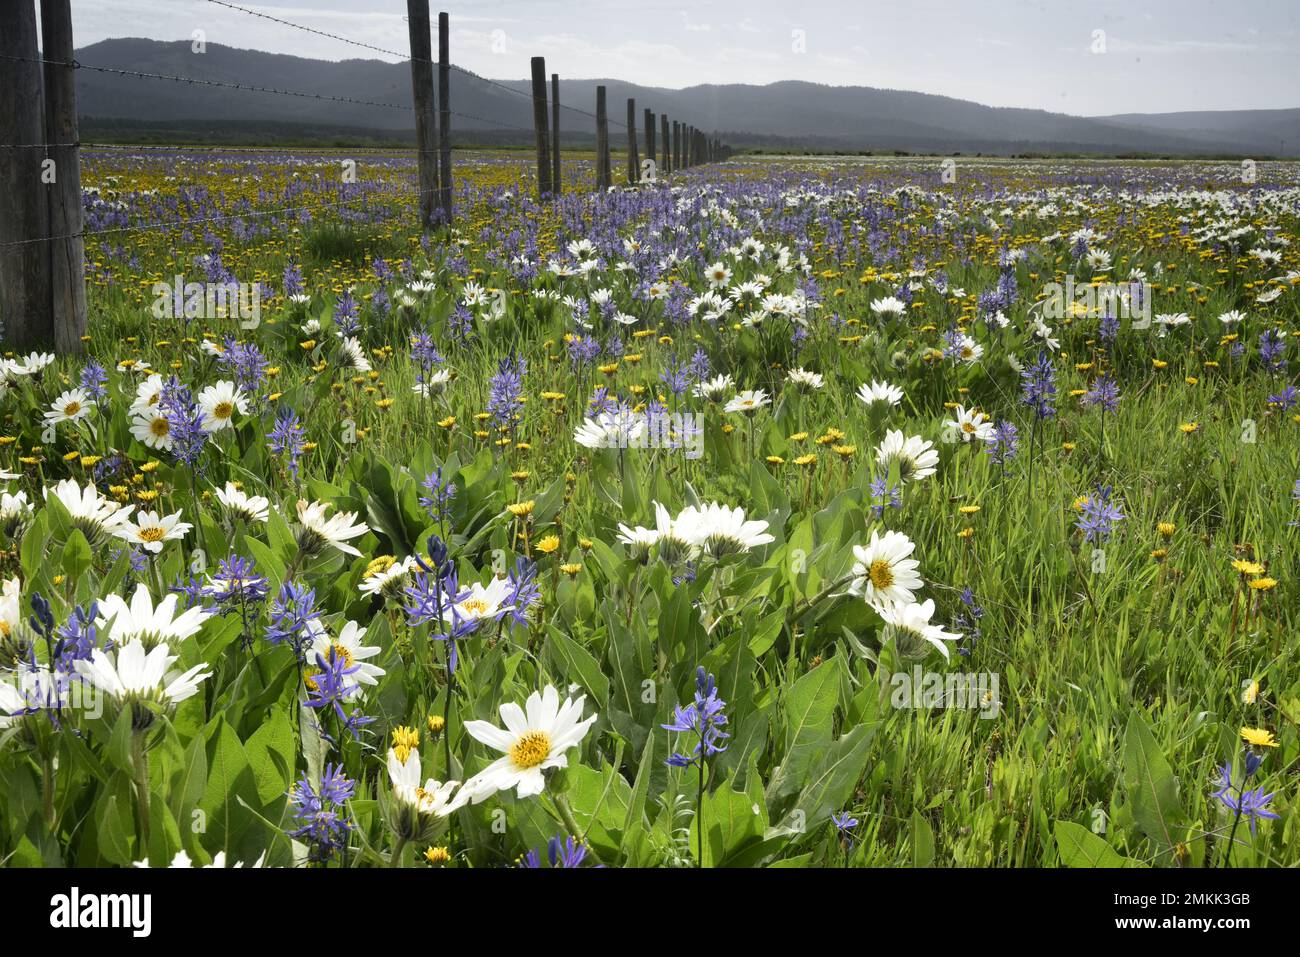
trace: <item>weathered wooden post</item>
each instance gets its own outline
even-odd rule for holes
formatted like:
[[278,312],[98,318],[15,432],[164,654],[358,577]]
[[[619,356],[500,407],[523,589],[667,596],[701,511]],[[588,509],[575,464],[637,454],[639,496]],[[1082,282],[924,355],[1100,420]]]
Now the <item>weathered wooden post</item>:
[[539,199],[544,201],[551,195],[551,167],[549,153],[546,77],[544,57],[531,57],[531,67],[534,127],[537,158],[537,174]]
[[653,168],[656,162],[655,125],[655,114],[647,107],[644,112],[646,157]]
[[628,98],[627,103],[628,154],[627,163],[627,179],[629,185],[637,183],[639,178],[639,161],[637,153],[636,118],[634,98]]
[[562,193],[561,172],[560,135],[560,114],[559,81],[558,74],[552,73],[551,78],[552,104],[552,126],[551,130],[552,140],[552,184],[553,192],[557,197]]
[[449,101],[450,70],[449,45],[449,18],[447,13],[441,11],[438,18],[439,34],[439,88],[438,92],[440,169],[439,182],[440,197],[444,221],[449,224],[453,221],[453,194],[450,127],[451,117]]
[[79,165],[78,128],[75,99],[74,52],[70,0],[41,0],[41,26],[43,53],[47,62],[44,67],[46,143],[71,145],[50,147],[48,155],[54,162],[54,180],[48,185],[49,235],[69,237],[48,242],[52,291],[51,311],[55,348],[61,355],[82,353],[87,311],[84,271],[83,209]]
[[675,171],[682,169],[680,121],[674,120],[672,123],[672,166]]
[[596,128],[597,144],[596,173],[597,185],[599,189],[607,189],[612,185],[611,180],[610,151],[608,132],[607,104],[606,87],[601,85],[596,87]]
[[5,148],[46,143],[42,113],[41,83],[35,11],[33,0],[0,0],[0,104],[0,243],[24,243],[0,249],[0,314],[6,346],[17,351],[52,345],[54,338],[49,243],[50,209],[43,177],[48,168],[42,148]]
[[407,0],[412,81],[415,116],[419,193],[419,208],[422,228],[426,232],[434,228],[440,203],[438,178],[437,127],[433,83],[432,42],[428,0]]
[[672,164],[670,158],[669,121],[667,114],[660,114],[660,121],[661,159],[660,166],[662,174],[667,175],[671,173],[672,169]]

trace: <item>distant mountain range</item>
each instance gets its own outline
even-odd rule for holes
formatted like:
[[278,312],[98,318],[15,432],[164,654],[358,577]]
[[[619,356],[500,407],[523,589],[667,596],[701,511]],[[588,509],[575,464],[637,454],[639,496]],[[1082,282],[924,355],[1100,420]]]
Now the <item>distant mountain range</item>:
[[[762,86],[734,84],[668,89],[646,87],[615,80],[561,80],[561,103],[594,114],[596,85],[607,86],[614,148],[625,142],[626,98],[635,97],[639,127],[645,106],[714,133],[734,146],[855,151],[994,154],[1057,153],[1253,157],[1300,156],[1300,109],[1131,114],[1086,118],[1039,110],[991,107],[949,97],[904,91],[783,81]],[[78,108],[87,127],[154,141],[175,133],[186,139],[229,139],[237,133],[266,139],[411,141],[414,118],[407,110],[251,92],[83,70],[78,73]],[[412,100],[409,64],[371,60],[324,61],[209,44],[203,54],[193,54],[189,43],[131,39],[109,39],[76,51],[81,64],[296,91],[309,91],[332,97],[409,106]],[[529,143],[532,120],[530,87],[527,81],[496,80],[509,91],[456,70],[452,75],[453,130],[459,142]],[[570,142],[590,143],[594,137],[594,118],[567,110],[561,112],[562,135]]]

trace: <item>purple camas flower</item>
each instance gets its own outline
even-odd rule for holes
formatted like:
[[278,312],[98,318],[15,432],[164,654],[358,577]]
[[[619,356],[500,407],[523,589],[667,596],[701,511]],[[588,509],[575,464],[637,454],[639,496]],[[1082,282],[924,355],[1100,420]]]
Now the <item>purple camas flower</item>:
[[305,773],[288,795],[297,828],[288,832],[290,837],[305,841],[309,847],[309,859],[315,863],[326,863],[345,845],[353,826],[348,817],[344,805],[354,794],[355,784],[346,777],[341,765],[326,765],[318,790],[313,788]]
[[990,441],[986,443],[984,451],[988,454],[999,467],[1003,468],[1017,456],[1019,449],[1019,432],[1015,424],[1006,420],[1001,420],[995,426]]
[[232,335],[224,341],[223,350],[216,360],[218,368],[232,375],[237,386],[244,391],[255,395],[265,378],[265,374],[269,364],[264,355],[256,345],[251,343],[239,343]]
[[1100,319],[1099,334],[1102,341],[1108,344],[1114,343],[1119,333],[1120,323],[1119,318],[1108,314]]
[[665,361],[664,370],[659,374],[659,379],[668,389],[672,395],[679,398],[685,394],[689,387],[690,378],[688,369],[679,363],[675,355],[669,355]]
[[352,295],[350,290],[345,290],[342,296],[337,300],[333,313],[333,319],[340,335],[346,337],[355,335],[359,327],[358,314],[358,306]]
[[523,390],[523,380],[526,373],[526,363],[523,358],[511,356],[500,360],[497,373],[489,381],[489,397],[487,409],[498,424],[512,428],[521,402]]
[[282,279],[285,296],[302,294],[304,290],[303,279],[303,274],[300,267],[293,263],[288,263],[283,270]]
[[1268,396],[1267,402],[1271,405],[1276,406],[1282,411],[1288,411],[1295,406],[1298,398],[1297,388],[1293,385],[1287,385],[1282,392]]
[[316,634],[323,626],[319,619],[320,612],[316,605],[315,590],[290,580],[281,585],[278,595],[271,603],[270,620],[265,633],[266,640],[273,645],[290,644],[299,662],[305,660],[305,652]]
[[89,360],[83,368],[80,377],[80,385],[92,399],[99,400],[107,395],[106,385],[107,381],[107,375],[105,370],[100,364],[93,360]]
[[1279,819],[1280,816],[1269,809],[1268,805],[1276,792],[1265,794],[1263,786],[1250,790],[1235,788],[1232,783],[1230,766],[1225,764],[1218,769],[1219,789],[1210,795],[1236,814],[1247,818],[1252,835],[1256,834],[1257,821],[1261,819]]
[[56,648],[57,667],[62,671],[70,672],[75,671],[75,661],[89,659],[97,644],[97,630],[95,622],[99,614],[97,602],[92,602],[87,611],[79,605],[75,607],[67,620],[55,633],[57,639]]
[[697,382],[704,381],[710,375],[711,365],[709,358],[702,348],[697,348],[688,365],[688,370],[693,379]]
[[291,474],[296,480],[298,476],[298,464],[305,447],[305,432],[295,412],[290,408],[283,408],[277,415],[275,426],[268,435],[268,446],[273,453],[288,460],[287,466]]
[[1261,360],[1271,372],[1284,372],[1287,364],[1284,355],[1286,349],[1286,344],[1276,331],[1271,329],[1263,332],[1259,337],[1259,355]]
[[443,481],[441,468],[437,468],[426,476],[420,486],[427,494],[419,496],[418,501],[419,505],[426,510],[432,520],[436,522],[443,522],[447,516],[450,501],[455,495],[457,490],[455,484],[449,480]]
[[189,389],[173,376],[164,386],[157,405],[168,421],[169,429],[168,433],[172,442],[171,451],[178,461],[190,467],[196,466],[208,438],[208,434],[203,427],[205,415]]
[[[580,867],[587,854],[587,846],[571,836],[554,836],[548,841],[547,856],[550,868],[555,869]],[[541,869],[541,861],[539,853],[535,849],[531,849],[518,861],[518,868]]]
[[1120,395],[1117,383],[1111,375],[1107,374],[1095,380],[1092,386],[1082,397],[1083,404],[1088,406],[1099,405],[1105,412],[1114,412],[1118,407]]
[[1057,390],[1056,385],[1056,370],[1049,356],[1044,352],[1040,351],[1038,358],[1031,364],[1021,371],[1023,402],[1031,406],[1037,418],[1041,420],[1055,415],[1054,403]]
[[1083,532],[1085,542],[1105,543],[1117,528],[1118,524],[1126,518],[1121,508],[1111,500],[1112,486],[1099,486],[1093,495],[1086,497],[1076,522],[1076,528]]
[[432,370],[433,366],[445,362],[444,358],[435,347],[432,337],[426,332],[422,332],[412,337],[411,355],[412,359],[419,367],[421,371],[422,379],[426,379]]
[[661,725],[666,730],[695,734],[698,739],[691,756],[675,752],[666,762],[671,767],[686,767],[725,751],[727,746],[724,742],[730,736],[723,729],[727,723],[727,717],[724,710],[727,703],[718,698],[714,678],[701,665],[697,670],[695,698],[692,703],[685,706],[678,705],[675,709],[672,722]]
[[258,575],[253,560],[237,554],[233,554],[219,562],[217,574],[213,575],[211,583],[203,589],[204,597],[213,600],[222,614],[251,605],[260,605],[268,596],[268,581],[264,576]]

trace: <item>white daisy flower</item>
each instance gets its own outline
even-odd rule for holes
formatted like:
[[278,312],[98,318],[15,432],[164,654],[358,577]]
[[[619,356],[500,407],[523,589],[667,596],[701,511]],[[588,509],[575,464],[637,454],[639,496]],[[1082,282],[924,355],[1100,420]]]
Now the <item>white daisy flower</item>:
[[92,481],[83,488],[74,479],[64,479],[54,486],[44,488],[44,497],[48,501],[53,494],[69,513],[75,526],[92,542],[114,532],[117,527],[127,520],[133,506],[122,506],[100,494]]
[[[342,659],[348,669],[356,665],[358,669],[348,677],[358,684],[373,685],[386,673],[384,669],[367,661],[383,651],[379,646],[365,646],[360,643],[367,629],[354,621],[348,620],[335,639],[322,627],[314,627],[312,642],[307,652],[307,662],[317,664],[317,657],[328,662],[332,650],[336,660]],[[313,679],[309,677],[305,680],[309,688],[315,688]]]
[[240,519],[248,523],[259,522],[266,523],[269,519],[269,500],[261,496],[249,496],[232,482],[227,481],[224,488],[217,490],[216,497],[230,517]]
[[453,780],[443,784],[431,778],[421,782],[421,760],[418,750],[411,748],[406,751],[404,761],[395,749],[388,750],[387,767],[394,796],[401,804],[414,810],[419,814],[446,817],[467,803],[471,795],[463,789],[453,794],[461,783]]
[[905,482],[920,480],[935,474],[939,458],[938,454],[933,447],[933,443],[918,436],[905,437],[901,431],[889,430],[876,452],[876,461],[883,468],[888,469],[897,460],[901,480]]
[[712,379],[701,382],[695,386],[694,393],[696,397],[703,398],[712,403],[719,403],[734,386],[734,381],[730,375],[718,375]]
[[236,387],[234,383],[224,380],[220,380],[214,384],[204,389],[199,393],[198,402],[204,416],[202,427],[206,432],[215,432],[233,425],[233,415],[237,411],[242,415],[248,415],[248,403],[241,390]]
[[806,392],[820,390],[824,384],[824,377],[820,374],[808,371],[800,367],[791,369],[787,375],[787,379],[797,390]]
[[416,565],[414,557],[409,556],[398,562],[391,556],[383,556],[371,562],[359,586],[360,592],[365,595],[399,596],[411,569]]
[[924,642],[938,649],[947,660],[950,656],[947,642],[959,641],[962,635],[946,632],[942,627],[930,623],[935,607],[933,600],[928,599],[923,603],[894,604],[878,610],[885,623],[882,635],[884,641],[893,639],[900,653],[907,658],[924,657]]
[[165,517],[151,511],[139,511],[133,521],[125,521],[114,530],[113,535],[137,545],[154,554],[160,553],[166,541],[182,539],[193,526],[179,520],[182,513],[178,511]]
[[774,537],[767,532],[770,523],[760,520],[746,520],[744,510],[739,507],[733,508],[713,502],[697,509],[693,505],[683,509],[673,521],[673,527],[689,544],[702,548],[715,558],[749,551],[754,548],[774,541]]
[[905,303],[893,296],[873,300],[870,304],[870,309],[877,318],[899,318],[906,312],[907,307]]
[[300,499],[297,503],[297,513],[303,532],[299,537],[299,547],[308,555],[318,553],[328,544],[346,554],[361,556],[360,551],[345,542],[368,533],[369,529],[365,523],[356,523],[357,512],[340,512],[326,519],[326,513],[331,505],[318,501],[310,503]]
[[983,413],[973,409],[967,410],[963,405],[958,405],[954,411],[955,419],[944,421],[944,428],[955,435],[960,441],[965,442],[976,440],[988,442],[992,440],[994,431],[994,425]]
[[585,719],[581,718],[585,696],[560,702],[557,689],[548,685],[543,692],[530,695],[523,708],[510,701],[499,708],[504,730],[482,720],[466,721],[464,728],[469,735],[504,755],[464,783],[464,789],[476,805],[497,792],[514,788],[519,798],[541,794],[545,787],[544,769],[568,766],[566,751],[579,745],[598,716],[594,714]]
[[900,387],[885,382],[873,380],[870,384],[864,383],[858,391],[857,397],[868,406],[881,401],[891,407],[898,405],[904,397],[904,392]]
[[96,626],[106,638],[116,646],[138,643],[148,648],[161,644],[180,642],[196,634],[209,614],[201,605],[195,605],[177,615],[178,595],[169,593],[155,606],[148,588],[140,582],[136,588],[129,605],[120,595],[112,594],[98,601],[98,614]]
[[508,577],[495,577],[485,586],[477,582],[471,583],[468,594],[448,607],[443,613],[444,620],[454,624],[489,619],[511,610],[512,606],[504,605],[514,589]]
[[764,389],[758,390],[746,390],[739,393],[725,404],[724,411],[729,413],[736,412],[752,414],[771,402]]
[[919,562],[911,557],[916,545],[903,533],[888,530],[882,538],[874,529],[867,546],[854,546],[853,551],[856,561],[852,569],[854,578],[848,589],[848,593],[862,598],[877,609],[902,602],[909,603],[915,600],[914,591],[924,584],[917,570]]
[[68,421],[75,422],[88,417],[94,407],[89,395],[82,389],[78,388],[61,393],[44,415],[44,421],[51,425]]
[[171,424],[167,417],[156,407],[136,413],[130,428],[131,435],[151,449],[170,450],[174,442],[170,433]]
[[75,661],[76,671],[94,686],[107,694],[119,704],[132,706],[134,715],[133,724],[142,727],[152,723],[152,713],[143,703],[150,702],[165,706],[173,705],[196,694],[200,683],[211,675],[205,662],[177,675],[169,669],[179,658],[170,654],[168,644],[159,644],[148,651],[142,642],[131,641],[107,653],[97,648],[92,650],[90,659]]

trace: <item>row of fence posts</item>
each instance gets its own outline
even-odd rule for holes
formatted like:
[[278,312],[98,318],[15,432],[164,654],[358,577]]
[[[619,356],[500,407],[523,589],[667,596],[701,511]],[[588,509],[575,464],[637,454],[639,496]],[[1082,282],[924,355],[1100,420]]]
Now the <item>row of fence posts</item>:
[[[6,344],[15,349],[53,346],[60,353],[79,353],[86,328],[86,300],[84,276],[84,218],[81,191],[74,75],[75,63],[70,0],[41,0],[40,51],[33,0],[0,0],[0,143],[0,246],[9,245],[0,259],[0,315],[4,315]],[[422,225],[425,230],[453,221],[450,90],[449,17],[444,11],[438,15],[438,59],[432,57],[429,0],[407,0],[418,163],[419,206]],[[703,131],[660,114],[643,110],[645,160],[640,157],[635,99],[627,99],[627,185],[633,185],[729,156],[729,148]],[[544,57],[531,60],[539,196],[545,200],[562,194],[559,74],[551,74],[548,98]],[[613,186],[606,87],[596,87],[596,181],[601,190]],[[45,185],[45,190],[14,188],[14,184],[37,181]],[[434,63],[437,67],[437,97],[434,93]]]
[[[432,121],[433,101],[428,0],[408,0],[412,75],[416,116],[422,223],[427,230],[452,219],[448,73],[448,14],[439,13],[439,86],[438,93],[439,119],[436,132]],[[655,181],[674,172],[726,158],[731,152],[720,140],[695,127],[643,109],[645,160],[640,155],[635,98],[627,99],[627,185]],[[530,58],[538,196],[545,201],[563,192],[560,135],[561,102],[559,74],[550,74],[549,94],[544,56]],[[596,187],[605,190],[613,186],[606,86],[596,87]]]
[[[643,113],[645,158],[641,159],[638,136],[635,98],[627,98],[627,185],[654,181],[675,171],[723,159],[730,155],[730,149],[719,140],[690,125],[670,120],[666,113],[657,115],[647,107]],[[545,57],[531,57],[531,85],[534,108],[534,130],[539,198],[545,199],[562,194],[560,130],[560,90],[558,74],[550,74],[550,108],[548,120]],[[598,85],[596,89],[596,183],[600,190],[613,186],[606,86]]]

